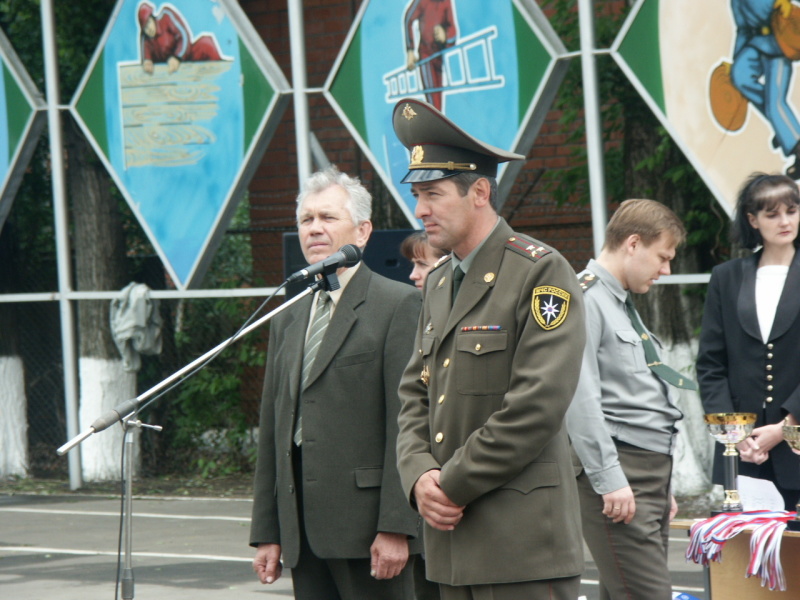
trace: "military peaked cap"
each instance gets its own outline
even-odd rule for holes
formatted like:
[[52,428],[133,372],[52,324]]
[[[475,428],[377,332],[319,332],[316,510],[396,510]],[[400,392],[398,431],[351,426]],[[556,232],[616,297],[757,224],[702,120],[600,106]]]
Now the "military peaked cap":
[[393,115],[393,124],[395,132],[402,144],[411,151],[411,160],[408,173],[401,182],[410,183],[435,180],[450,177],[463,172],[469,172],[489,177],[496,177],[498,163],[514,160],[524,160],[525,156],[503,150],[480,141],[464,131],[433,106],[420,100],[405,98],[396,104]]

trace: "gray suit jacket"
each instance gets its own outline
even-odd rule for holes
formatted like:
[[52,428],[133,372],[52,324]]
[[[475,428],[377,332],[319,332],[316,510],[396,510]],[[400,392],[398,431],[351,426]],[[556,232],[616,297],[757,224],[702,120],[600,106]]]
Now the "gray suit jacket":
[[[304,442],[302,447],[304,523],[311,549],[320,558],[367,558],[377,532],[402,533],[412,537],[410,552],[418,551],[418,516],[408,505],[400,484],[395,451],[399,402],[397,391],[402,371],[411,353],[421,299],[414,287],[374,274],[363,263],[343,291],[315,360],[307,389],[302,393]],[[279,314],[271,323],[266,371],[260,421],[258,455],[250,542],[254,547],[260,543],[281,543],[284,563],[291,568],[298,562],[300,543],[296,495],[291,456],[304,341],[310,315],[311,295]]]

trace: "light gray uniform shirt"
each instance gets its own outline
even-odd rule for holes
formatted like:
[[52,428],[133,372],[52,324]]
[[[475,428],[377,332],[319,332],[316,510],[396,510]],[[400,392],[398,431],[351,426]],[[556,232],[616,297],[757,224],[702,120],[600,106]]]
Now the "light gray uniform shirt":
[[[648,450],[671,455],[674,449],[676,432],[675,424],[683,415],[676,405],[669,386],[648,368],[641,338],[634,329],[625,307],[626,292],[619,281],[595,260],[590,260],[587,268],[598,280],[583,294],[586,316],[587,338],[577,390],[566,416],[567,427],[574,448],[595,491],[599,494],[611,493],[628,485],[627,479],[620,466],[614,439]],[[660,351],[661,343],[648,331]]]

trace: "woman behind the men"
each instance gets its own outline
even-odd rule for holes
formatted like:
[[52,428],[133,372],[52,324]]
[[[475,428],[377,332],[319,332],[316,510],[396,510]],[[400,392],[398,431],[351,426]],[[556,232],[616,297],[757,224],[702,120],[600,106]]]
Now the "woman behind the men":
[[[783,421],[796,425],[800,416],[800,268],[800,253],[796,253],[800,215],[800,193],[795,182],[789,177],[756,173],[748,178],[739,194],[734,225],[734,237],[743,248],[756,250],[752,256],[732,260],[713,268],[703,315],[697,370],[703,407],[706,413],[733,412],[756,413],[757,421],[752,435],[738,445],[741,474],[773,481],[784,498],[786,510],[794,510],[800,494],[800,459],[782,439]],[[714,483],[723,483],[722,445],[717,445],[714,469]]]
[[413,264],[413,269],[409,277],[415,284],[418,289],[423,289],[428,272],[433,268],[438,260],[447,254],[445,251],[432,247],[429,242],[426,233],[422,231],[418,231],[411,234],[403,240],[400,249],[402,255]]

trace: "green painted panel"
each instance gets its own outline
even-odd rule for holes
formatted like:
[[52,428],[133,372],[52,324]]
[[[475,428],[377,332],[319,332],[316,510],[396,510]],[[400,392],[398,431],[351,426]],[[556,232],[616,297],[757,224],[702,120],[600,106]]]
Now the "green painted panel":
[[659,0],[646,0],[643,4],[630,29],[620,47],[619,52],[654,101],[665,115],[665,105],[659,41]]
[[108,142],[105,103],[104,78],[105,52],[103,51],[96,62],[78,102],[76,108],[84,122],[91,132],[97,143],[106,157],[110,158]]
[[0,62],[2,66],[2,75],[4,79],[4,84],[7,104],[6,111],[8,139],[8,156],[12,158],[15,154],[19,145],[22,141],[22,136],[27,123],[33,110],[30,104],[5,64],[6,63]]
[[516,5],[513,5],[513,15],[518,57],[518,107],[519,113],[516,120],[521,123],[527,111],[536,92],[542,83],[551,60],[551,57]]
[[359,27],[343,60],[336,77],[331,87],[331,93],[356,129],[364,140],[368,140],[368,136],[364,106],[364,94],[362,84],[361,63],[362,59],[361,44],[361,31]]
[[258,127],[263,119],[274,96],[275,92],[244,43],[239,38],[239,46],[243,84],[244,127],[243,150],[245,154],[252,144],[254,136],[258,133]]

